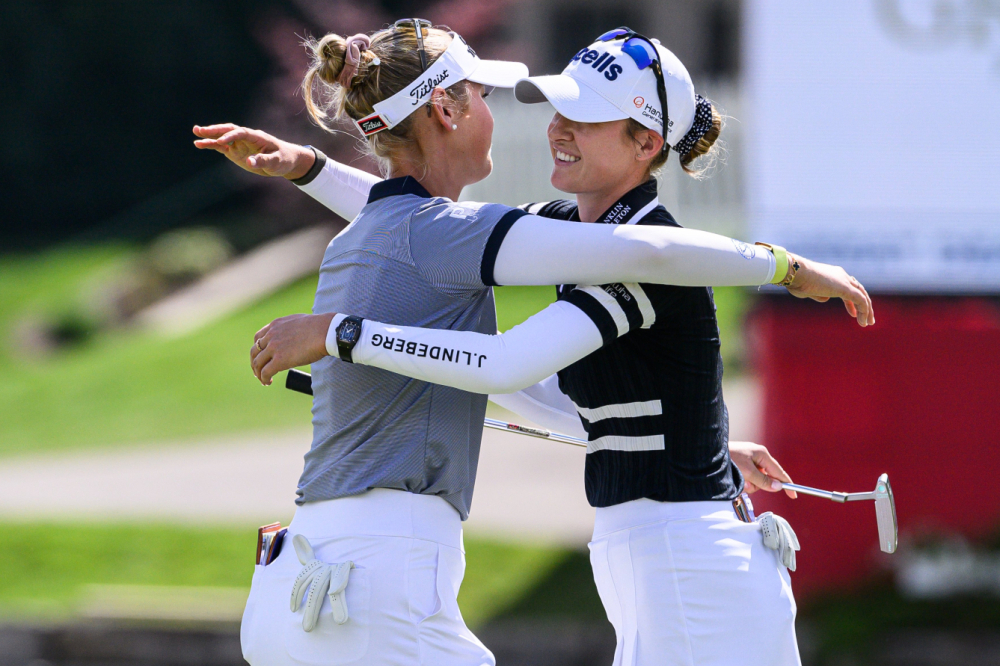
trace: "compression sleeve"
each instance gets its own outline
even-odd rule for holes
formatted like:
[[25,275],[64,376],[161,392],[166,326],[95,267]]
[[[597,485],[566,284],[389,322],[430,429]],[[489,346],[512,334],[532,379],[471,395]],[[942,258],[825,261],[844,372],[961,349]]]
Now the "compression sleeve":
[[[569,302],[556,302],[517,326],[500,335],[490,335],[469,331],[457,331],[392,325],[370,320],[364,320],[361,337],[351,353],[352,362],[376,367],[416,379],[449,386],[476,393],[489,394],[511,393],[532,385],[600,348],[605,342],[602,332],[587,313]],[[326,345],[328,353],[338,357],[335,330],[345,316],[338,313],[331,323]]]
[[293,182],[303,191],[346,220],[353,220],[367,203],[371,187],[383,179],[366,172],[340,163],[326,157],[322,152],[315,149],[316,161],[309,173]]
[[686,286],[756,286],[770,283],[775,271],[775,257],[764,248],[704,231],[656,225],[615,225],[573,222],[524,215],[507,228],[499,242],[490,239],[496,253],[491,257],[493,284],[504,285],[602,284],[620,282],[632,282]]
[[[588,224],[524,215],[511,226],[500,226],[488,245],[482,261],[491,264],[492,283],[507,285],[599,284],[615,282],[639,282],[685,286],[755,286],[770,283],[775,271],[774,255],[762,248],[704,231],[661,226]],[[353,220],[366,204],[370,188],[381,179],[364,171],[330,160],[320,151],[314,149],[318,161],[306,176],[294,182],[305,192],[345,219]]]
[[533,385],[514,393],[504,394],[493,394],[489,396],[490,401],[527,419],[549,430],[585,439],[589,436],[582,424],[574,403],[559,388],[557,375],[553,375]]

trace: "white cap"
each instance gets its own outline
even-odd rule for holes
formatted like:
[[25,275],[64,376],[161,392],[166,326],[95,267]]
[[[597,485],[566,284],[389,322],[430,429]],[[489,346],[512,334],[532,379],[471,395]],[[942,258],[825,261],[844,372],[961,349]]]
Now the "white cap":
[[[644,126],[661,134],[663,130],[661,106],[657,89],[656,75],[651,67],[640,70],[630,55],[622,52],[623,39],[605,42],[598,41],[578,52],[561,74],[526,78],[518,81],[515,87],[515,96],[523,103],[550,102],[559,114],[573,121],[591,123],[633,118]],[[652,40],[656,45],[657,54],[663,70],[669,118],[668,136],[664,138],[669,146],[674,146],[686,135],[694,123],[696,106],[695,91],[689,73],[677,57],[656,40]]]
[[374,113],[355,122],[365,136],[396,126],[430,99],[432,91],[437,87],[446,88],[465,79],[488,86],[513,88],[517,81],[528,76],[528,69],[523,63],[491,60],[481,60],[459,34],[452,32],[453,40],[443,54],[417,79],[389,98],[373,105]]

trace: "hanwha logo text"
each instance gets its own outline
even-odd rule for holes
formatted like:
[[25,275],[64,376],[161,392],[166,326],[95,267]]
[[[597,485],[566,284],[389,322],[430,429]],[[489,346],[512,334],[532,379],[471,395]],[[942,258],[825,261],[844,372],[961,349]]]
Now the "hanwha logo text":
[[645,101],[643,97],[639,96],[635,98],[634,98],[633,102],[636,108],[642,108],[644,101]]

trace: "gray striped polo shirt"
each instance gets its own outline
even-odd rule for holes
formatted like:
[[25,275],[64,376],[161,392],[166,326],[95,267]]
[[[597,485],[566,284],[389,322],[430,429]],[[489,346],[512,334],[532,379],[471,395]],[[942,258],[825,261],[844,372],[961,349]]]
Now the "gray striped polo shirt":
[[[409,177],[386,180],[374,186],[363,212],[328,245],[321,267],[313,313],[341,312],[395,324],[496,334],[497,327],[493,292],[493,267],[499,246],[510,227],[525,212],[502,205],[459,202],[431,196],[417,181]],[[297,490],[297,504],[356,495],[373,488],[386,488],[439,496],[453,505],[464,520],[468,516],[477,469],[487,396],[407,378],[378,368],[350,364],[329,356],[312,365],[314,437]]]

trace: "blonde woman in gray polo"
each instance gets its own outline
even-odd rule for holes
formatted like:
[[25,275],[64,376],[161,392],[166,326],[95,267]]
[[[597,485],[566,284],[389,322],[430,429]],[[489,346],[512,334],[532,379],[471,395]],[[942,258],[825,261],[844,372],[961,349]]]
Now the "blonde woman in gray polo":
[[[253,348],[259,375],[266,384],[277,370],[313,362],[314,438],[299,485],[296,514],[287,534],[291,543],[272,564],[256,569],[242,628],[244,655],[251,664],[494,664],[492,655],[465,626],[455,601],[465,568],[460,526],[470,510],[487,397],[350,363],[351,319],[337,327],[338,358],[327,354],[326,333],[335,312],[406,325],[494,334],[496,330],[492,285],[639,282],[656,284],[759,285],[773,280],[777,264],[773,255],[715,235],[675,228],[586,225],[541,218],[498,204],[455,202],[463,187],[489,175],[493,119],[483,99],[492,85],[511,86],[527,72],[515,64],[480,61],[459,36],[411,20],[379,32],[346,39],[330,34],[314,45],[316,60],[306,77],[310,113],[323,125],[333,116],[351,118],[390,177],[377,185],[308,148],[285,143],[259,131],[227,125],[195,129],[199,147],[217,150],[253,173],[290,178],[321,200],[334,180],[365,199],[359,213],[328,248],[321,268],[314,313],[284,319],[290,326],[260,332]],[[814,264],[807,279],[817,297],[849,297],[860,307],[870,307],[866,296],[835,271]],[[590,342],[555,338],[538,341],[539,349],[569,360],[584,355]],[[592,327],[591,315],[567,301],[547,310],[565,326]],[[452,362],[479,363],[468,354]]]

